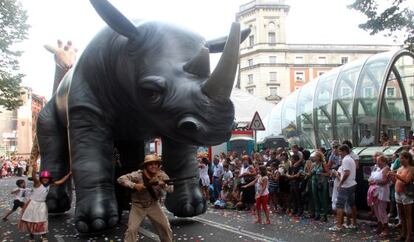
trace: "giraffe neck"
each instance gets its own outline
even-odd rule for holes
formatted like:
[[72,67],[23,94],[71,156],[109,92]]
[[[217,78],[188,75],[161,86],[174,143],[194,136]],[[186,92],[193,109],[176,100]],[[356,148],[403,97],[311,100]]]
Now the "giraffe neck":
[[59,66],[57,64],[55,67],[55,73],[54,82],[53,86],[52,95],[55,93],[60,83],[64,76],[67,72],[67,70],[65,70]]

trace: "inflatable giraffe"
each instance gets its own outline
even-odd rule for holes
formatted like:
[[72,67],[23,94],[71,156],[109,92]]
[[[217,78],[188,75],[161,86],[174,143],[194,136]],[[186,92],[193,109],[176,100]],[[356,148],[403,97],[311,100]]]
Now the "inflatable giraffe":
[[[57,43],[57,47],[50,45],[44,45],[45,49],[52,53],[54,55],[55,63],[55,73],[52,92],[52,97],[64,76],[73,65],[76,60],[76,55],[77,49],[72,47],[72,42],[67,40],[67,43],[64,47],[62,41],[58,39]],[[36,133],[33,142],[32,147],[29,164],[33,164],[38,159],[40,154],[38,144],[37,137]]]

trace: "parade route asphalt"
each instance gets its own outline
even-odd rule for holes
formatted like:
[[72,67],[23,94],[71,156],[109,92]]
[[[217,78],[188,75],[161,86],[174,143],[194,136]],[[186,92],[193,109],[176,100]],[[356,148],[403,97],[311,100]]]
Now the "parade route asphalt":
[[[167,213],[171,224],[175,241],[212,241],[216,242],[227,241],[233,242],[240,241],[302,241],[306,242],[321,241],[392,241],[399,233],[393,229],[390,238],[383,238],[376,235],[373,231],[372,222],[366,221],[358,221],[358,230],[345,230],[341,232],[332,232],[327,229],[335,223],[332,215],[327,223],[283,215],[271,214],[271,225],[253,223],[255,218],[249,212],[224,209],[209,208],[205,214],[191,218],[177,218]],[[122,241],[128,219],[128,211],[124,211],[120,224],[110,230],[96,234],[83,235],[78,233],[74,227],[74,208],[63,215],[49,215],[49,230],[48,237],[49,241],[65,242],[84,241]],[[17,228],[17,223],[20,210],[10,216],[8,221],[0,221],[0,242],[13,241],[17,242],[29,240],[29,234],[20,233]],[[15,188],[16,177],[0,179],[0,212],[2,217],[10,208],[14,197],[9,192]],[[140,229],[140,241],[159,241],[157,234],[149,220],[145,219]],[[27,182],[29,188],[32,182]]]

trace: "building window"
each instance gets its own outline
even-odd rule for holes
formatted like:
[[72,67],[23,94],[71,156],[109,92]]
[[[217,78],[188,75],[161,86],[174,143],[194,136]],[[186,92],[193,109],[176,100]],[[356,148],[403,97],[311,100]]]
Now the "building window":
[[248,59],[248,66],[252,66],[253,64],[253,59]]
[[249,47],[253,47],[254,45],[254,35],[250,35],[249,38]]
[[269,81],[272,82],[276,82],[277,80],[277,72],[269,72]]
[[248,85],[253,84],[253,74],[249,74],[248,77],[248,83],[247,81]]
[[319,64],[326,64],[326,57],[322,56],[319,56],[317,62]]
[[395,88],[393,87],[388,87],[386,90],[386,96],[389,97],[394,97],[395,95]]
[[296,82],[303,82],[304,80],[304,72],[300,71],[296,71],[295,73],[295,77],[294,77]]
[[275,43],[276,43],[276,36],[275,32],[269,32],[268,35],[268,41],[270,44]]
[[269,56],[269,63],[274,64],[275,64],[277,59],[276,60],[276,56]]
[[348,87],[342,87],[341,90],[341,97],[351,97],[352,95],[352,89]]
[[278,96],[278,88],[276,87],[270,87],[269,90],[269,96]]
[[348,63],[348,57],[341,57],[341,64],[344,64]]
[[373,96],[373,88],[371,87],[365,87],[363,90],[363,96],[364,98],[368,98]]
[[303,57],[301,56],[296,56],[295,58],[295,62],[293,63],[298,64],[303,64]]
[[248,93],[254,95],[254,88],[248,88],[246,89]]

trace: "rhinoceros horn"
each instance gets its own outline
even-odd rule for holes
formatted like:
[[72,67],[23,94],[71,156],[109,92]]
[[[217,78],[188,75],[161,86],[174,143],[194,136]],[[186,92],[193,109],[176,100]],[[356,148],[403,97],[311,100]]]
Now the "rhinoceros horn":
[[104,21],[115,31],[131,40],[133,40],[138,36],[136,28],[132,22],[131,22],[120,12],[110,3],[106,0],[90,0],[92,5]]
[[215,69],[208,80],[203,84],[202,90],[208,97],[217,100],[229,99],[232,90],[236,72],[237,68],[239,54],[240,36],[240,23],[233,23],[231,29],[230,34],[225,45],[222,55]]

